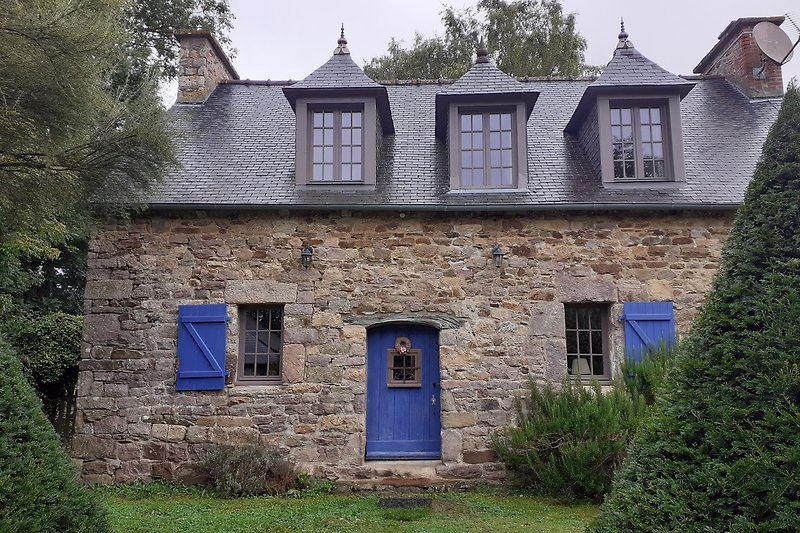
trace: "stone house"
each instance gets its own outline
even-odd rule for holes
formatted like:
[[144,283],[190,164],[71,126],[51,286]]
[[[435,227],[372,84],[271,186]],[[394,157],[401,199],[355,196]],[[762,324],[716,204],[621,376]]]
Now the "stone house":
[[722,246],[784,92],[780,66],[758,54],[751,37],[756,22],[782,23],[783,17],[736,19],[690,77],[673,75],[639,53],[623,29],[609,64],[597,79],[514,79],[499,71],[480,48],[473,68],[459,80],[373,82],[352,60],[343,34],[330,60],[299,83],[241,80],[211,34],[198,31],[180,33],[181,71],[178,103],[170,110],[182,164],[148,198],[149,209],[131,219],[98,226],[90,243],[84,350],[80,367],[74,456],[92,483],[193,476],[193,462],[211,447],[223,444],[274,444],[314,473],[352,482],[400,484],[439,483],[504,476],[488,447],[491,433],[513,422],[513,398],[530,380],[611,379],[626,353],[633,357],[657,341],[687,331],[715,271]]

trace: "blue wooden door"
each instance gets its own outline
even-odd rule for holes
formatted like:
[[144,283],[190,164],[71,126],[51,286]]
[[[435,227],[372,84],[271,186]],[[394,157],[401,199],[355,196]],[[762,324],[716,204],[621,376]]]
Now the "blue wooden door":
[[[437,459],[441,457],[440,427],[440,410],[439,355],[438,332],[435,328],[415,325],[385,325],[368,330],[367,405],[367,427],[366,458],[375,460],[382,459]],[[394,358],[404,353],[412,353],[414,358],[418,357],[418,375],[410,370],[398,371],[394,366],[400,359]],[[408,382],[399,383],[396,378],[408,378]]]

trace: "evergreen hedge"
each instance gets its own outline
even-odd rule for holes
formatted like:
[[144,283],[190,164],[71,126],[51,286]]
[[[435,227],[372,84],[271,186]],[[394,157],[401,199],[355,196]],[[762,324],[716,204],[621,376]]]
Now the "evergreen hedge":
[[686,343],[681,347],[672,372],[649,417],[635,438],[598,520],[589,530],[596,532],[639,531],[655,532],[746,531],[800,531],[800,92],[795,85],[788,90],[734,224],[714,284]]
[[19,533],[49,532],[68,533],[108,532],[109,528],[105,514],[90,492],[80,486],[69,458],[60,445],[58,437],[43,413],[38,399],[25,377],[17,355],[0,338],[0,531]]

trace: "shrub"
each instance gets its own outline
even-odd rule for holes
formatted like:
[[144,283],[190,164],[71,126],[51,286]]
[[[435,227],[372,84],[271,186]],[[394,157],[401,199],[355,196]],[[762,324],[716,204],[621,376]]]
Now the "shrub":
[[0,329],[8,341],[15,349],[29,370],[38,389],[43,391],[63,381],[68,374],[77,367],[80,354],[80,346],[83,322],[82,317],[60,312],[41,315],[24,313],[13,316],[6,315],[0,325]]
[[276,449],[262,446],[222,446],[214,449],[206,457],[201,466],[211,479],[210,486],[213,490],[229,497],[261,495],[284,495],[297,484],[298,474],[292,462],[280,456]]
[[669,378],[650,416],[634,440],[593,531],[598,532],[635,531],[765,531],[800,531],[800,290],[800,90],[795,85],[788,90],[730,234],[714,284],[690,334],[680,350]]
[[35,532],[104,532],[109,530],[105,514],[90,492],[80,485],[76,478],[73,465],[60,445],[58,438],[42,411],[37,397],[24,376],[17,356],[0,338],[0,503],[0,531],[20,533]]
[[568,379],[558,391],[549,384],[541,388],[532,380],[529,384],[529,395],[517,401],[518,425],[496,435],[493,440],[493,448],[512,475],[513,481],[528,490],[537,494],[563,498],[584,498],[597,499],[610,490],[614,470],[621,462],[626,447],[633,432],[640,422],[645,410],[645,403],[641,395],[631,395],[618,383],[611,391],[603,393],[598,382],[588,389]]
[[648,405],[653,405],[659,391],[663,385],[668,371],[672,366],[676,349],[662,344],[659,349],[648,352],[646,356],[638,361],[626,359],[621,366],[621,373],[624,385],[631,396],[642,395]]

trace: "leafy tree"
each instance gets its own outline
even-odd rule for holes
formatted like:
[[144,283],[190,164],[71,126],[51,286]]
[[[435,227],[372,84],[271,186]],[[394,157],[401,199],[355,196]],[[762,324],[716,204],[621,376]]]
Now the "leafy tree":
[[591,529],[596,532],[627,531],[800,531],[800,290],[800,88],[789,87],[776,121],[764,145],[762,155],[727,242],[716,279],[686,344],[682,346],[652,415],[635,438],[597,523]]
[[96,533],[110,531],[104,510],[88,490],[80,486],[76,478],[73,465],[60,444],[55,432],[44,416],[39,402],[25,378],[18,359],[0,337],[0,502],[0,531],[23,533],[33,532]]
[[441,15],[445,30],[444,37],[426,38],[417,33],[411,47],[406,50],[395,38],[390,41],[387,54],[370,60],[365,66],[364,71],[374,79],[422,79],[457,78],[464,74],[474,63],[475,48],[480,36],[486,36],[490,54],[499,68],[511,76],[576,76],[586,73],[595,73],[597,69],[584,63],[585,40],[576,30],[574,13],[564,14],[560,0],[479,0],[476,9],[468,8],[460,10],[447,6]]

